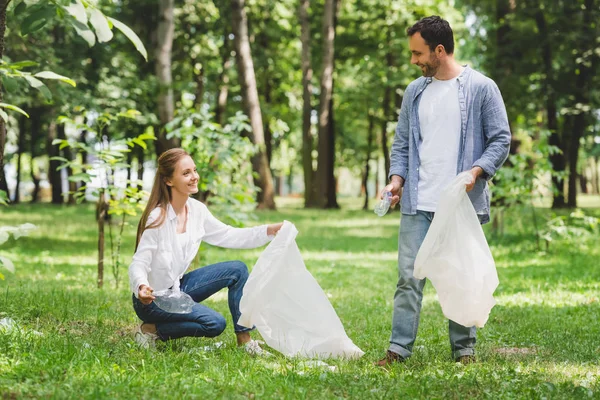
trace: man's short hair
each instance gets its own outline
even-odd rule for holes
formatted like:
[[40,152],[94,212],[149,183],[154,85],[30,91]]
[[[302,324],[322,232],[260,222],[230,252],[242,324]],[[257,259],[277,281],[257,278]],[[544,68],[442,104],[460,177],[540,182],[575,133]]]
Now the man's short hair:
[[444,46],[446,53],[453,54],[454,50],[454,43],[453,32],[448,22],[440,17],[435,15],[433,16],[425,17],[407,29],[407,33],[410,38],[416,33],[419,32],[432,52],[440,44]]

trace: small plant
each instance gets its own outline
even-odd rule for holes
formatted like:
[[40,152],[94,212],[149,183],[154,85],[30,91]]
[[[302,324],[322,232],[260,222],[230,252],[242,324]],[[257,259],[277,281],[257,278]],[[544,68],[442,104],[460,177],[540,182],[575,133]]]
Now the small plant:
[[578,251],[587,249],[587,239],[594,237],[598,237],[600,223],[600,219],[592,216],[586,215],[580,208],[566,216],[559,216],[553,213],[551,217],[547,222],[545,228],[539,232],[540,238],[545,241],[546,247],[549,251],[550,243],[554,241],[561,241],[567,243],[569,247]]
[[[108,127],[122,119],[135,119],[140,113],[134,110],[114,114],[104,113],[94,118],[88,114],[88,120],[93,119],[93,123],[89,125],[81,123],[64,116],[59,117],[59,122],[71,126],[81,131],[86,130],[96,141],[88,144],[69,139],[55,139],[53,143],[61,148],[70,147],[74,154],[74,160],[69,160],[60,156],[52,158],[63,162],[58,169],[69,168],[74,172],[68,180],[85,182],[73,195],[79,203],[89,194],[96,198],[96,217],[98,225],[98,273],[97,284],[100,289],[103,285],[104,277],[104,253],[105,241],[104,226],[110,215],[121,216],[117,236],[113,237],[112,224],[108,223],[111,251],[112,267],[115,280],[115,286],[118,287],[119,275],[121,239],[127,215],[136,215],[138,210],[143,210],[139,204],[144,195],[140,181],[127,181],[124,188],[115,183],[115,173],[120,169],[128,168],[126,157],[133,147],[138,146],[147,149],[146,140],[155,140],[154,133],[145,132],[134,138],[115,140],[110,140],[105,133]],[[83,152],[91,162],[87,163],[77,156]]]

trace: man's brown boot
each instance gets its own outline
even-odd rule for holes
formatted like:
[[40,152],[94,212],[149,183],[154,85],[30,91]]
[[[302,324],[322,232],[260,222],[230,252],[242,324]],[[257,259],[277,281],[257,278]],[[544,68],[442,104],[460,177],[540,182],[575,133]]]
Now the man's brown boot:
[[393,365],[395,363],[401,363],[405,361],[405,358],[404,358],[398,354],[388,350],[384,358],[375,363],[375,366],[384,367]]

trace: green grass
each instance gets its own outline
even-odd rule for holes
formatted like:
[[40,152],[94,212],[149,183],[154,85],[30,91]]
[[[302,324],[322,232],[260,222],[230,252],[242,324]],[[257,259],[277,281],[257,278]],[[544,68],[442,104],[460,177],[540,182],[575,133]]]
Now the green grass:
[[[20,329],[9,334],[0,332],[0,393],[3,398],[299,398],[427,398],[448,399],[471,398],[600,398],[600,252],[597,237],[574,248],[555,242],[548,252],[537,251],[529,212],[513,210],[505,215],[505,234],[496,238],[485,228],[496,262],[501,284],[496,293],[497,303],[485,328],[478,331],[478,364],[463,366],[451,361],[446,322],[431,284],[426,287],[421,320],[414,356],[405,363],[384,371],[371,365],[385,353],[390,333],[392,300],[396,279],[398,212],[381,218],[358,209],[359,200],[342,199],[342,211],[301,210],[299,201],[281,199],[278,212],[257,212],[257,223],[290,220],[299,228],[298,244],[307,266],[331,300],[350,338],[367,354],[358,361],[329,360],[338,369],[334,372],[304,366],[300,361],[279,356],[269,359],[251,358],[236,348],[225,294],[221,292],[206,302],[229,318],[226,333],[215,339],[187,338],[160,346],[156,351],[139,350],[131,339],[137,319],[131,306],[126,267],[131,257],[134,226],[126,228],[123,262],[119,289],[115,289],[110,264],[106,266],[105,289],[96,289],[96,230],[93,207],[16,206],[0,208],[0,226],[32,222],[40,228],[28,237],[3,244],[1,253],[14,261],[17,270],[0,283],[0,318],[14,318]],[[199,265],[239,258],[252,267],[262,249],[234,251],[202,245]],[[539,209],[538,220],[549,212]],[[598,208],[585,211],[600,216]],[[224,342],[224,346],[214,349],[215,342]]]

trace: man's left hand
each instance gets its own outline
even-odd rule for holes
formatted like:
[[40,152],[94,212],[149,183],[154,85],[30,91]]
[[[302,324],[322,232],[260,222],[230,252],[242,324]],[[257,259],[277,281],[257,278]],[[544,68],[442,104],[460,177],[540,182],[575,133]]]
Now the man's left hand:
[[483,171],[482,167],[476,166],[471,169],[471,174],[472,178],[471,182],[466,185],[466,192],[470,192],[474,187],[476,181],[478,177],[482,175],[484,171]]

